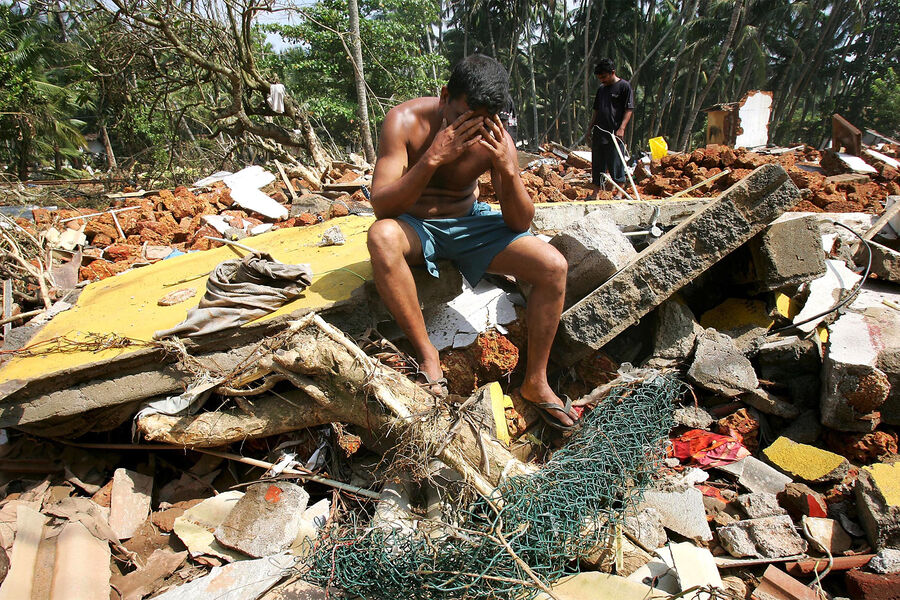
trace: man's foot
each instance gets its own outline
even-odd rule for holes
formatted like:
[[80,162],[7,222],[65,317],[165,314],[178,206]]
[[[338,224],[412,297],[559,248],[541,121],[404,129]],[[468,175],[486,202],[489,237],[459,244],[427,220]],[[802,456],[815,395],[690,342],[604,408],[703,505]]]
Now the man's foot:
[[[567,430],[573,427],[579,417],[576,411],[569,406],[567,412],[565,403],[557,396],[547,384],[531,384],[527,381],[520,387],[520,393],[523,399],[534,405],[537,410],[542,412],[541,417],[552,426],[558,429]],[[549,419],[556,422],[558,426],[553,424]]]
[[416,383],[424,389],[438,398],[446,398],[448,394],[448,386],[446,378],[444,378],[439,357],[435,359],[427,359],[420,362],[416,378]]

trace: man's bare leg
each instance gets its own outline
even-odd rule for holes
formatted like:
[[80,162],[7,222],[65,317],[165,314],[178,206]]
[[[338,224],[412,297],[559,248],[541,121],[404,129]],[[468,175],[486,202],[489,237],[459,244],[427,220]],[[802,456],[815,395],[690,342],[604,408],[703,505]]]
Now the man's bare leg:
[[419,303],[415,282],[409,265],[423,263],[421,242],[413,229],[404,222],[392,219],[383,219],[375,222],[369,229],[367,241],[376,287],[380,297],[412,345],[419,363],[419,369],[433,380],[441,379],[442,375],[439,354],[427,335],[424,319]]
[[[516,280],[532,284],[532,289],[526,309],[528,337],[526,372],[521,392],[525,399],[534,403],[547,402],[561,406],[565,405],[552,390],[547,379],[547,368],[551,349],[563,308],[567,270],[566,260],[555,248],[535,237],[528,236],[517,239],[495,257],[488,268],[490,272],[515,276]],[[560,412],[554,411],[553,415],[566,426],[573,424],[577,416],[573,411],[566,417]]]

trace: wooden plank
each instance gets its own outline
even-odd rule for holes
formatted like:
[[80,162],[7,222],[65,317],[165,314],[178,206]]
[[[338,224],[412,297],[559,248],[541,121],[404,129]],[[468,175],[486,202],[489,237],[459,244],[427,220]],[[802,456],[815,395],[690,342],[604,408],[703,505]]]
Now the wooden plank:
[[3,319],[5,322],[3,326],[3,337],[6,341],[12,326],[11,322],[9,320],[11,316],[13,300],[12,287],[12,281],[8,279],[3,281]]
[[281,177],[289,192],[291,196],[293,203],[297,203],[298,197],[290,181],[285,172],[283,167],[279,161],[275,160],[275,164],[279,172]]

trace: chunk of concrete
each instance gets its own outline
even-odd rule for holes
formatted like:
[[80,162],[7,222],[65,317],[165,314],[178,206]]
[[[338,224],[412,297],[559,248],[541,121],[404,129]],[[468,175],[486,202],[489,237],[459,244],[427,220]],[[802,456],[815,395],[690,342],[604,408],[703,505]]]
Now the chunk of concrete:
[[120,540],[130,538],[149,516],[153,483],[153,478],[131,470],[120,468],[114,472],[110,504],[109,525]]
[[849,463],[843,456],[806,444],[799,444],[785,437],[779,437],[770,446],[763,450],[763,454],[774,466],[798,479],[810,483],[821,483],[839,481],[845,477],[849,470]]
[[662,491],[653,489],[645,490],[643,500],[639,505],[638,510],[653,508],[659,511],[664,527],[687,538],[708,541],[712,539],[712,534],[706,519],[706,515],[702,493],[693,486],[675,491]]
[[804,535],[814,548],[821,552],[833,555],[839,555],[850,549],[852,545],[852,539],[839,523],[833,519],[803,516],[801,521],[803,526]]
[[687,360],[693,351],[696,338],[704,330],[697,322],[693,313],[687,305],[678,298],[673,298],[659,305],[656,311],[656,323],[653,342],[652,357],[682,360]]
[[215,567],[206,575],[179,586],[155,597],[154,600],[255,600],[286,576],[295,564],[294,556],[282,554],[269,556],[253,560],[245,560],[222,566]]
[[817,219],[812,216],[783,222],[774,223],[763,232],[752,239],[749,244],[756,282],[752,291],[759,292],[770,291],[789,286],[795,286],[817,278],[825,273],[824,254],[821,247],[821,236]]
[[900,572],[900,550],[892,548],[886,548],[881,550],[868,562],[867,567],[876,573],[889,574]]
[[627,237],[620,231],[615,222],[600,212],[593,212],[573,222],[564,230],[551,239],[550,243],[562,253],[568,263],[565,305],[569,306],[581,299],[611,277],[638,254]]
[[730,464],[714,467],[720,470],[735,476],[740,485],[752,493],[768,492],[777,494],[783,490],[787,484],[792,482],[791,478],[752,456],[745,458]]
[[764,492],[762,493],[752,493],[739,495],[735,500],[737,504],[750,519],[762,518],[772,516],[787,514],[785,510],[780,506],[776,495],[772,493]]
[[699,275],[761,230],[800,198],[799,192],[780,165],[768,164],[760,167],[717,197],[712,203],[668,232],[638,255],[631,263],[585,298],[564,312],[561,321],[557,358],[565,364],[572,364],[592,351],[600,348]]
[[717,535],[723,548],[733,556],[738,557],[776,558],[801,554],[807,551],[807,542],[796,533],[793,522],[788,515],[782,515],[757,519],[738,521],[718,528]]
[[249,486],[244,496],[238,501],[225,519],[216,529],[214,533],[216,540],[221,544],[256,558],[282,553],[290,547],[299,533],[309,498],[308,494],[301,486],[285,481],[275,483],[260,483]]
[[800,414],[800,409],[791,403],[782,399],[768,391],[761,388],[756,389],[740,395],[740,400],[746,404],[764,413],[779,417],[785,419],[796,419]]
[[[896,283],[900,283],[900,252],[878,243],[870,241],[868,248],[871,252],[871,273],[873,273],[880,279],[890,281]],[[869,256],[866,246],[861,244],[853,258],[860,267],[867,267]]]
[[673,419],[676,424],[688,427],[692,429],[700,429],[705,430],[709,428],[715,420],[706,410],[698,406],[689,405],[676,408],[673,414]]
[[706,329],[697,339],[695,358],[688,371],[688,376],[698,384],[707,389],[729,397],[736,396],[756,389],[759,383],[752,365],[736,348],[732,338],[713,329]]
[[247,558],[243,553],[233,550],[218,543],[213,533],[226,518],[244,493],[236,490],[232,490],[211,497],[188,509],[174,521],[173,531],[187,548],[193,557],[201,556],[207,554],[220,558],[229,562]]
[[879,551],[885,548],[900,548],[900,463],[890,464],[878,463],[860,469],[854,490],[857,503],[857,512],[865,530],[867,538],[872,547]]
[[658,548],[666,544],[667,538],[664,528],[662,514],[656,509],[652,507],[645,507],[633,514],[627,512],[624,519],[624,529],[630,533],[644,545],[648,548]]
[[259,600],[328,600],[331,598],[341,598],[344,596],[340,592],[332,588],[327,589],[307,582],[302,580],[293,580],[287,582],[281,583],[264,594]]
[[791,482],[785,486],[784,490],[777,495],[778,503],[797,521],[804,516],[827,518],[828,509],[823,496],[803,483]]
[[[853,288],[862,277],[852,271],[841,260],[826,260],[826,273],[808,284],[808,297],[801,311],[794,317],[793,321],[798,329],[807,333],[811,332],[824,318],[827,311],[835,306],[844,292]],[[808,319],[812,319],[810,322],[802,323]],[[817,315],[821,315],[813,319],[812,318]]]
[[828,327],[829,342],[824,361],[822,394],[820,407],[822,423],[829,428],[846,431],[872,431],[880,422],[880,410],[891,390],[891,384],[886,373],[877,367],[880,348],[880,331],[873,331],[867,316],[856,312],[847,312]]

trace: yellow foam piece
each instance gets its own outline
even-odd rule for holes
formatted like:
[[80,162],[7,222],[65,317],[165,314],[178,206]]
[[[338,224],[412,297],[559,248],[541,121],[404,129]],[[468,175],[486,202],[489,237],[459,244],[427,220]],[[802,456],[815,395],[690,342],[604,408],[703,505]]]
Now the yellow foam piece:
[[900,506],[900,463],[891,464],[877,463],[870,466],[862,467],[870,472],[875,483],[885,499],[886,504],[890,506]]
[[820,325],[817,325],[815,330],[819,339],[822,344],[826,344],[828,342],[829,334],[828,329],[826,325]]
[[[92,334],[121,336],[141,340],[151,340],[155,331],[171,328],[183,321],[189,309],[196,307],[205,292],[208,275],[221,262],[246,255],[246,251],[229,247],[223,247],[168,259],[90,284],[83,291],[74,307],[57,315],[29,342],[29,346],[61,337],[77,341],[90,340]],[[260,322],[303,309],[321,310],[352,296],[372,275],[366,243],[366,233],[374,217],[348,216],[311,226],[282,229],[242,240],[241,244],[271,254],[275,259],[288,264],[309,263],[313,273],[312,283],[299,298],[254,322]],[[0,368],[0,384],[17,379],[26,380],[134,352],[140,347],[94,351],[56,352],[29,357],[15,357]],[[157,301],[171,292],[185,288],[196,289],[196,296],[173,306],[158,306]],[[346,240],[344,246],[317,246],[324,231],[335,225],[339,226]]]
[[707,311],[701,316],[700,323],[704,328],[712,327],[719,331],[727,331],[748,325],[763,327],[768,329],[774,324],[774,320],[768,315],[765,303],[761,301],[739,298],[728,298],[717,306]]
[[792,319],[799,313],[802,308],[802,303],[795,299],[781,292],[775,292],[775,304],[778,314],[782,317],[788,319]]
[[768,459],[783,470],[807,481],[816,481],[832,472],[844,463],[845,459],[837,454],[808,445],[797,443],[785,437],[780,437],[767,448],[763,452]]
[[488,393],[489,391],[493,417],[495,424],[496,438],[508,446],[511,440],[508,428],[505,411],[506,408],[513,408],[513,403],[511,397],[504,394],[500,385],[498,382],[492,382],[489,386]]

